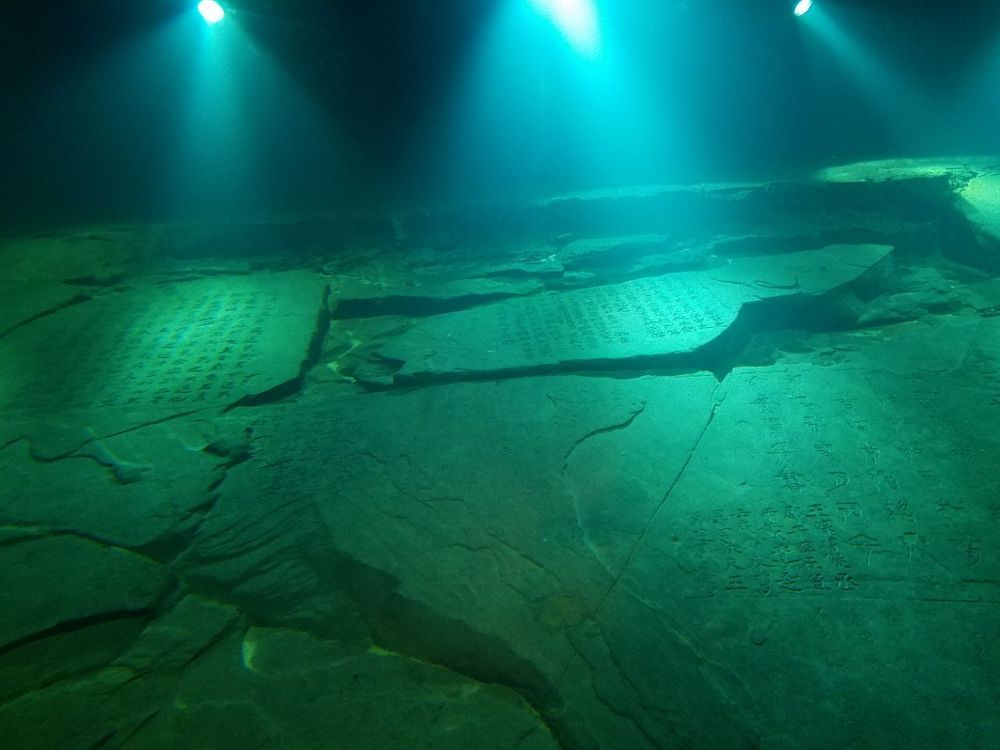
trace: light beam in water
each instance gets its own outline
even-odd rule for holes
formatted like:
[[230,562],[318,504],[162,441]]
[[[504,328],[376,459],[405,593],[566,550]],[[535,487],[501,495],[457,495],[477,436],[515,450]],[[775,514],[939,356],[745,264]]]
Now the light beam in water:
[[531,4],[537,12],[551,21],[577,51],[589,58],[597,58],[601,47],[601,37],[598,13],[594,0],[530,0]]
[[225,12],[221,5],[214,0],[202,0],[197,7],[198,11],[208,25],[213,25],[221,21],[225,16]]

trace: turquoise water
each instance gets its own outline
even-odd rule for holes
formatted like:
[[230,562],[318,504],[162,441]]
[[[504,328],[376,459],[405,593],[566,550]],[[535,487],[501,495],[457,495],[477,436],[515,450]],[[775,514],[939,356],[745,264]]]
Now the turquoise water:
[[0,742],[6,748],[725,748],[994,748],[997,739],[1000,358],[1000,161],[993,142],[996,9],[819,2],[799,20],[781,3],[524,2],[235,5],[211,28],[183,3],[11,10],[2,60],[16,92],[0,130],[7,148],[0,262]]

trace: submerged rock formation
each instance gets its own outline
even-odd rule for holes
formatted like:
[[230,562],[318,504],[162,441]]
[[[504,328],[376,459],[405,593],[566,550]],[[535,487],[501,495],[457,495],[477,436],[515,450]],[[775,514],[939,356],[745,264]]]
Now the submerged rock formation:
[[[356,222],[373,233],[320,255],[223,246],[226,227],[122,229],[102,243],[99,264],[116,270],[88,275],[81,259],[62,267],[70,238],[54,240],[54,262],[41,239],[0,250],[0,405],[0,557],[6,580],[0,592],[0,734],[5,748],[86,747],[616,748],[987,747],[1000,732],[995,716],[1000,527],[996,464],[1000,431],[1000,283],[992,272],[1000,255],[990,163],[959,160],[849,165],[804,182],[620,191]],[[240,224],[230,237],[303,238],[300,224],[255,234]]]

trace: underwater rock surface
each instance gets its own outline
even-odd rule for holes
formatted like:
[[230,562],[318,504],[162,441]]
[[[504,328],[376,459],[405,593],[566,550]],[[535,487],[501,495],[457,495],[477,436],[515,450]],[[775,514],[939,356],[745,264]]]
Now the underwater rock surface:
[[976,175],[961,191],[961,195],[971,208],[969,212],[970,221],[977,225],[982,232],[994,241],[1000,242],[1000,167],[990,173]]
[[497,748],[607,750],[857,747],[990,747],[999,734],[1000,540],[1000,281],[988,271],[987,202],[971,214],[965,204],[991,174],[984,165],[909,162],[846,166],[815,181],[593,193],[510,207],[397,217],[380,253],[342,251],[312,265],[193,257],[190,243],[137,267],[111,285],[66,282],[18,254],[2,287],[13,290],[0,346],[4,419],[0,431],[0,733],[5,748],[92,747]]
[[780,297],[819,295],[854,280],[884,258],[893,248],[880,245],[837,245],[818,250],[761,257],[734,259],[722,267],[701,272],[682,272],[621,283],[547,294],[529,299],[498,303],[474,311],[437,316],[394,338],[375,353],[379,359],[403,363],[392,376],[392,382],[477,378],[545,370],[587,369],[593,367],[628,367],[631,361],[658,358],[662,361],[698,350],[717,338],[733,324],[744,304]]
[[[0,384],[0,406],[7,415],[86,413],[83,423],[92,425],[95,413],[101,430],[122,429],[177,415],[262,398],[293,386],[310,355],[310,344],[325,324],[326,283],[317,273],[296,272],[198,277],[185,280],[147,278],[89,298],[84,304],[61,306],[48,315],[37,316],[30,326],[21,325],[0,339],[0,365],[7,375]],[[13,438],[9,424],[0,429],[0,438]]]

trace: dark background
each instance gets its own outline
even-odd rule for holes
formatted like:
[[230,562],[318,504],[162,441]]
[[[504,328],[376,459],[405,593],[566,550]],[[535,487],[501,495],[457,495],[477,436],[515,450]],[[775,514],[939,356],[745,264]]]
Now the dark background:
[[[457,93],[502,0],[239,0],[225,5],[260,55],[298,89],[329,128],[303,124],[294,107],[264,81],[255,95],[253,75],[239,85],[252,95],[243,115],[254,123],[253,164],[228,176],[235,188],[189,189],[184,199],[170,200],[164,175],[176,170],[188,187],[199,180],[197,168],[179,169],[176,146],[192,79],[181,63],[195,53],[182,40],[155,37],[154,30],[184,17],[197,24],[187,0],[95,0],[84,2],[7,0],[0,15],[0,231],[97,221],[163,220],[213,212],[323,211],[358,206],[427,202],[465,197],[659,181],[699,181],[785,173],[855,159],[950,153],[996,153],[1000,120],[1000,3],[990,1],[816,0],[841,14],[853,41],[912,88],[874,92],[825,51],[805,42],[785,0],[602,0],[620,7],[618,33],[628,33],[632,65],[644,71],[651,96],[668,89],[684,104],[675,114],[698,149],[652,149],[595,166],[582,155],[594,142],[568,136],[579,111],[570,65],[547,39],[521,39],[509,84],[511,108],[491,130],[464,132],[462,147],[453,146],[443,121],[454,114]],[[546,83],[544,113],[523,108],[535,74]],[[144,39],[164,47],[147,55]],[[875,87],[886,82],[871,71]]]

